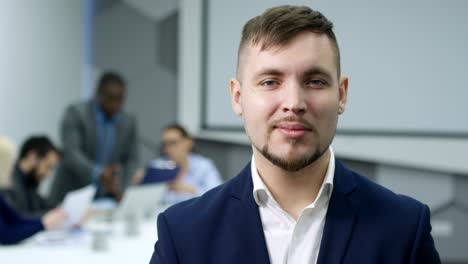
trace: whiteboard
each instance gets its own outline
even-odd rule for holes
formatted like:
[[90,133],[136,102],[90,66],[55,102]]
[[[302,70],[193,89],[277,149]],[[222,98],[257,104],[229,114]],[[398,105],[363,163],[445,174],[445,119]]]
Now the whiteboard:
[[468,89],[464,82],[468,62],[468,1],[457,0],[451,1],[422,0],[410,1],[366,1],[362,0],[348,1],[291,1],[205,0],[203,69],[204,73],[202,84],[203,94],[202,125],[208,129],[220,129],[237,130],[242,129],[242,120],[232,113],[229,96],[229,79],[235,76],[236,57],[242,26],[249,19],[261,13],[268,7],[283,4],[296,4],[307,5],[321,12],[333,22],[341,51],[342,74],[350,78],[347,111],[340,117],[338,131],[373,133],[386,132],[390,133],[460,135],[468,137],[468,111],[465,107],[468,96]]

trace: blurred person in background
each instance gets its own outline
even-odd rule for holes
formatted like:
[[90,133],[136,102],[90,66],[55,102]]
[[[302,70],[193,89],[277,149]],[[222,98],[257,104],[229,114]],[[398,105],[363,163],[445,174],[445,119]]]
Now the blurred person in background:
[[90,184],[95,184],[97,188],[96,198],[109,198],[117,201],[121,199],[123,189],[127,186],[135,170],[138,161],[137,138],[137,126],[135,117],[124,111],[123,107],[126,95],[126,83],[120,75],[114,72],[106,72],[101,76],[96,89],[95,99],[70,105],[66,110],[62,121],[60,130],[63,147],[63,158],[52,186],[51,197],[56,202],[61,201],[67,192],[84,187]]
[[53,208],[53,204],[43,197],[38,192],[38,187],[42,181],[48,177],[59,161],[59,152],[49,138],[45,136],[40,135],[38,136],[32,136],[25,140],[20,150],[19,156],[14,168],[12,180],[12,186],[9,198],[14,208],[25,215],[36,216],[41,216],[47,211]]
[[60,208],[54,209],[48,212],[41,217],[31,218],[26,218],[21,215],[14,209],[10,205],[4,198],[5,194],[9,193],[13,163],[15,154],[15,148],[13,143],[8,139],[4,137],[0,137],[0,221],[0,245],[6,245],[15,244],[43,230],[51,230],[61,228],[64,224],[67,217],[66,213]]
[[[173,160],[176,163],[179,170],[175,180],[168,184],[168,190],[162,200],[163,204],[170,205],[201,195],[207,191],[221,184],[221,178],[217,169],[211,160],[201,155],[193,153],[194,143],[193,139],[186,130],[185,128],[178,124],[172,124],[164,128],[161,139],[161,149],[163,157],[155,161]],[[134,183],[139,183],[144,177],[144,173],[141,169],[134,178]]]

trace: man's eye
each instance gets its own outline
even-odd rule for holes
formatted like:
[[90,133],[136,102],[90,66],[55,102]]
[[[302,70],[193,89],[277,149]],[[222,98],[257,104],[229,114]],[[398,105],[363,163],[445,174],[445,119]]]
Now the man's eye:
[[279,83],[276,81],[272,80],[268,80],[263,82],[262,81],[261,85],[267,87],[273,87],[277,85]]
[[319,79],[312,79],[307,82],[307,85],[312,87],[321,88],[325,87],[328,84],[324,81]]

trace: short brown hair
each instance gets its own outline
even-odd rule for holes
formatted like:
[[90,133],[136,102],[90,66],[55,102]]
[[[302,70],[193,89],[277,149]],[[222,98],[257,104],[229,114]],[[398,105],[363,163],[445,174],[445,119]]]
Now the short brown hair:
[[337,40],[333,30],[333,23],[329,20],[321,13],[305,6],[296,6],[284,5],[267,9],[264,13],[249,20],[243,27],[241,40],[238,52],[238,67],[239,65],[239,58],[242,50],[247,43],[254,45],[261,44],[261,50],[265,50],[273,46],[283,46],[289,43],[295,37],[301,33],[306,32],[311,32],[321,34],[325,34],[331,41],[335,51],[338,76],[340,76],[340,54]]

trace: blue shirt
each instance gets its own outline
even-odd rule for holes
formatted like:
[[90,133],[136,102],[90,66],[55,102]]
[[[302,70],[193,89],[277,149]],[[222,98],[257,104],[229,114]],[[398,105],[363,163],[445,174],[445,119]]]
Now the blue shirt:
[[94,107],[96,116],[96,158],[92,177],[93,181],[97,184],[98,189],[96,195],[98,197],[106,195],[102,192],[102,188],[98,183],[100,173],[101,174],[104,167],[114,162],[111,160],[113,148],[115,144],[116,125],[118,120],[119,115],[117,114],[111,117],[107,117],[99,105],[96,102]]
[[167,205],[171,205],[191,198],[199,196],[222,183],[220,175],[213,162],[209,159],[197,154],[190,154],[188,159],[189,161],[189,166],[188,170],[182,179],[183,183],[193,186],[196,190],[196,194],[184,193],[180,193],[168,190],[162,198],[162,202]]

